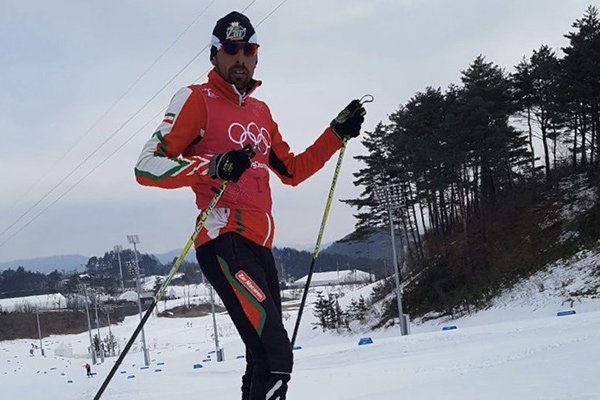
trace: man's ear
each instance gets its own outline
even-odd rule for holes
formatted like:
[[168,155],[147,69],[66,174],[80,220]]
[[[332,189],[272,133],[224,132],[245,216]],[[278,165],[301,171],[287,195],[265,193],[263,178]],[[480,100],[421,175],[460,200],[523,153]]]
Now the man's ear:
[[214,66],[216,66],[216,55],[210,58],[211,65],[212,64]]

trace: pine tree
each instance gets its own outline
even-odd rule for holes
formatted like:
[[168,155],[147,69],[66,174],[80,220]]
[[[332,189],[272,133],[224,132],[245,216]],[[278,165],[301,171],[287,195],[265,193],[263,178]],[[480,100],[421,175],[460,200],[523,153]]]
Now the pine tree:
[[321,292],[317,292],[317,299],[314,305],[313,313],[318,320],[318,325],[320,325],[324,332],[328,327],[328,323],[330,316],[329,317],[330,311],[330,307],[329,300],[325,298]]
[[342,310],[340,305],[338,299],[335,299],[334,309],[335,317],[334,321],[335,323],[335,329],[339,330],[345,326],[344,317],[344,313]]
[[560,65],[558,59],[555,54],[548,46],[544,45],[538,50],[533,52],[530,61],[531,68],[532,96],[532,111],[541,134],[544,151],[545,169],[547,182],[551,180],[551,170],[550,151],[548,141],[557,139],[556,128],[560,128],[560,116],[558,112],[557,101],[558,86],[560,74]]
[[[563,89],[566,94],[567,101],[571,104],[572,118],[570,125],[574,128],[575,134],[579,133],[579,146],[574,145],[574,151],[579,150],[581,167],[587,167],[588,162],[598,161],[598,131],[600,127],[600,70],[598,66],[600,62],[600,20],[597,7],[589,6],[582,18],[577,20],[573,23],[574,32],[570,32],[565,36],[570,42],[568,47],[562,49],[565,54],[562,64],[564,69]],[[591,165],[589,170],[594,171],[595,166]],[[588,152],[588,143],[591,147]]]
[[359,321],[364,322],[366,318],[366,316],[368,312],[368,308],[366,304],[366,302],[363,296],[361,295],[358,302],[356,310],[356,317]]
[[335,299],[330,293],[327,298],[328,299],[324,299],[324,303],[326,311],[325,314],[325,320],[327,329],[332,329],[330,330],[336,329],[337,325],[337,317],[335,305]]
[[534,87],[531,61],[524,56],[522,60],[515,68],[515,72],[511,76],[514,100],[519,112],[523,112],[527,124],[528,142],[530,153],[530,178],[535,183],[536,172],[535,163],[535,151],[533,143],[533,112],[532,112],[534,100]]
[[95,354],[100,354],[100,349],[101,341],[98,335],[94,333],[92,341],[93,343],[93,350],[97,353]]
[[104,349],[106,354],[110,354],[112,356],[116,355],[117,346],[118,346],[117,340],[115,336],[111,331],[104,339],[103,342]]

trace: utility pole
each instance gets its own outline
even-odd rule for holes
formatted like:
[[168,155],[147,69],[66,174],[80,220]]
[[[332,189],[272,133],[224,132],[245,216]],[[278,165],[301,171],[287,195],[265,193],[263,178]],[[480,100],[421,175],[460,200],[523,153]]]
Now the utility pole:
[[281,298],[283,299],[285,296],[285,291],[287,284],[283,262],[281,262],[281,277],[279,281],[282,282],[283,282],[283,287],[280,288],[281,292]]
[[[141,292],[140,271],[138,259],[137,254],[137,249],[136,244],[140,243],[138,235],[127,235],[128,242],[134,245],[134,250],[135,263],[136,281],[136,285],[138,296],[138,307],[140,319],[140,323],[142,321],[143,317],[141,302]],[[142,335],[142,341],[144,358],[144,362],[147,367],[150,364],[148,350],[146,344],[145,331],[143,327],[141,331]]]
[[44,356],[45,356],[45,354],[43,346],[41,332],[39,316],[39,311],[40,310],[36,309],[36,315],[38,331],[39,338],[40,344],[41,355]]
[[402,305],[402,291],[400,281],[398,263],[396,249],[394,227],[392,209],[402,207],[405,203],[405,202],[402,196],[401,189],[399,184],[390,184],[382,186],[375,186],[375,195],[379,203],[387,208],[390,228],[392,247],[392,254],[395,276],[397,302],[398,306],[400,331],[401,331],[401,335],[406,335],[408,330],[406,325],[406,320],[404,317]]
[[369,239],[371,238],[367,238],[367,243],[366,241],[367,249],[367,258],[369,273],[369,283],[372,283],[373,281],[372,268],[370,254],[370,243],[372,243],[374,242]]
[[92,357],[92,363],[94,366],[97,362],[92,336],[91,330],[91,326],[89,314],[89,308],[88,301],[87,288],[85,284],[82,284],[83,290],[84,290],[84,294],[86,313],[88,329],[90,344],[90,349]]
[[114,356],[115,355],[113,343],[114,338],[113,337],[111,329],[110,313],[110,309],[111,310],[109,305],[105,305],[104,310],[106,314],[107,318],[108,327],[109,333],[109,351],[110,355]]
[[98,309],[98,294],[94,292],[95,317],[95,320],[99,345],[100,356],[101,358],[101,362],[104,363],[104,352],[102,340],[100,332],[99,324]]
[[115,244],[114,249],[117,255],[118,259],[119,268],[121,281],[121,293],[123,293],[125,292],[124,285],[124,281],[122,267],[120,255],[120,253],[122,250],[122,246],[118,245],[116,245]]

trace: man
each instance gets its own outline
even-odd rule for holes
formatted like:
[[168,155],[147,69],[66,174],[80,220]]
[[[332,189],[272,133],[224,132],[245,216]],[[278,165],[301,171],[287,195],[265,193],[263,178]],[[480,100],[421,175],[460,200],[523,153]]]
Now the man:
[[210,60],[214,68],[209,74],[207,83],[189,86],[178,91],[172,100],[161,124],[143,149],[135,169],[136,177],[140,184],[165,188],[192,187],[199,210],[206,209],[223,179],[229,181],[226,190],[198,236],[195,244],[198,260],[203,272],[220,296],[246,347],[246,370],[242,380],[242,399],[285,399],[293,362],[289,339],[281,319],[281,304],[277,272],[271,250],[274,232],[269,181],[270,170],[285,184],[296,185],[313,175],[342,146],[342,140],[358,136],[365,112],[358,100],[351,102],[309,148],[295,156],[283,140],[266,104],[250,96],[261,83],[253,79],[257,58],[258,45],[255,31],[248,18],[235,11],[218,20],[213,31]]

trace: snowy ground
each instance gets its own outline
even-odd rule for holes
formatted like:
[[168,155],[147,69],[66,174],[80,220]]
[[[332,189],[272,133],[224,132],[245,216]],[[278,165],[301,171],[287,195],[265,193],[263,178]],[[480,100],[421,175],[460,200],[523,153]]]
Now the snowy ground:
[[[295,367],[288,400],[321,399],[503,399],[564,399],[583,400],[600,399],[600,381],[597,377],[600,352],[600,301],[598,297],[600,253],[583,250],[570,260],[555,263],[498,297],[488,310],[455,319],[440,319],[411,323],[411,336],[400,337],[397,328],[367,333],[341,335],[314,329],[315,318],[310,311],[305,313],[297,344],[303,347],[295,352]],[[219,363],[214,361],[211,317],[172,319],[151,317],[145,329],[152,361],[148,369],[144,367],[139,345],[134,346],[103,396],[105,400],[160,399],[174,395],[180,398],[238,399],[240,377],[244,368],[243,347],[226,313],[218,316],[220,342],[225,351],[226,361]],[[95,378],[85,378],[85,368],[89,339],[86,332],[78,335],[52,336],[43,340],[47,357],[29,356],[32,340],[0,341],[0,399],[92,399],[116,358],[107,358],[104,364],[94,366]],[[309,303],[316,298],[316,291],[342,294],[338,301],[343,308],[362,295],[367,299],[373,285],[361,287],[317,287],[309,297]],[[123,346],[139,321],[136,315],[111,328]],[[199,285],[192,288],[174,288],[178,295],[186,295],[191,302],[206,301],[206,287]],[[288,332],[292,331],[298,304],[296,300],[285,304],[284,318]],[[72,349],[73,357],[56,357],[53,350],[66,345]],[[159,304],[160,310],[183,304],[186,299],[178,299]],[[374,344],[358,346],[359,339],[365,336],[372,337]],[[577,314],[557,317],[557,311],[575,309]],[[457,329],[442,331],[443,326]],[[101,336],[108,334],[103,327]],[[576,295],[587,291],[587,296]]]
[[[554,399],[600,399],[600,381],[597,376],[600,352],[600,300],[594,299],[576,304],[577,315],[557,317],[556,312],[565,308],[560,297],[533,304],[522,301],[509,303],[501,301],[491,309],[453,321],[434,321],[411,327],[412,335],[399,337],[397,329],[361,334],[336,335],[313,328],[314,317],[309,312],[305,314],[298,342],[302,349],[295,351],[295,369],[288,400],[321,399]],[[226,358],[224,362],[207,361],[214,346],[211,336],[212,324],[210,317],[187,319],[151,318],[146,328],[152,363],[148,369],[142,369],[143,358],[137,347],[129,354],[105,393],[102,399],[162,399],[174,395],[180,398],[238,399],[239,382],[244,366],[243,347],[226,314],[217,317]],[[44,339],[47,356],[28,356],[32,340],[0,341],[0,398],[5,399],[91,399],[114,362],[114,358],[107,358],[105,364],[92,367],[97,376],[87,379],[83,367],[89,341],[86,333],[78,335],[54,336]],[[113,332],[124,342],[140,319],[129,316],[123,324],[112,327]],[[52,350],[63,343],[73,348],[73,358],[54,357]],[[292,330],[296,313],[292,305],[285,314],[288,331]],[[347,294],[339,303],[344,303],[361,294],[367,294],[370,288],[363,288]],[[370,335],[374,344],[358,346],[359,338]],[[442,331],[442,326],[456,325],[458,329]],[[194,369],[194,364],[201,364],[202,368]]]

